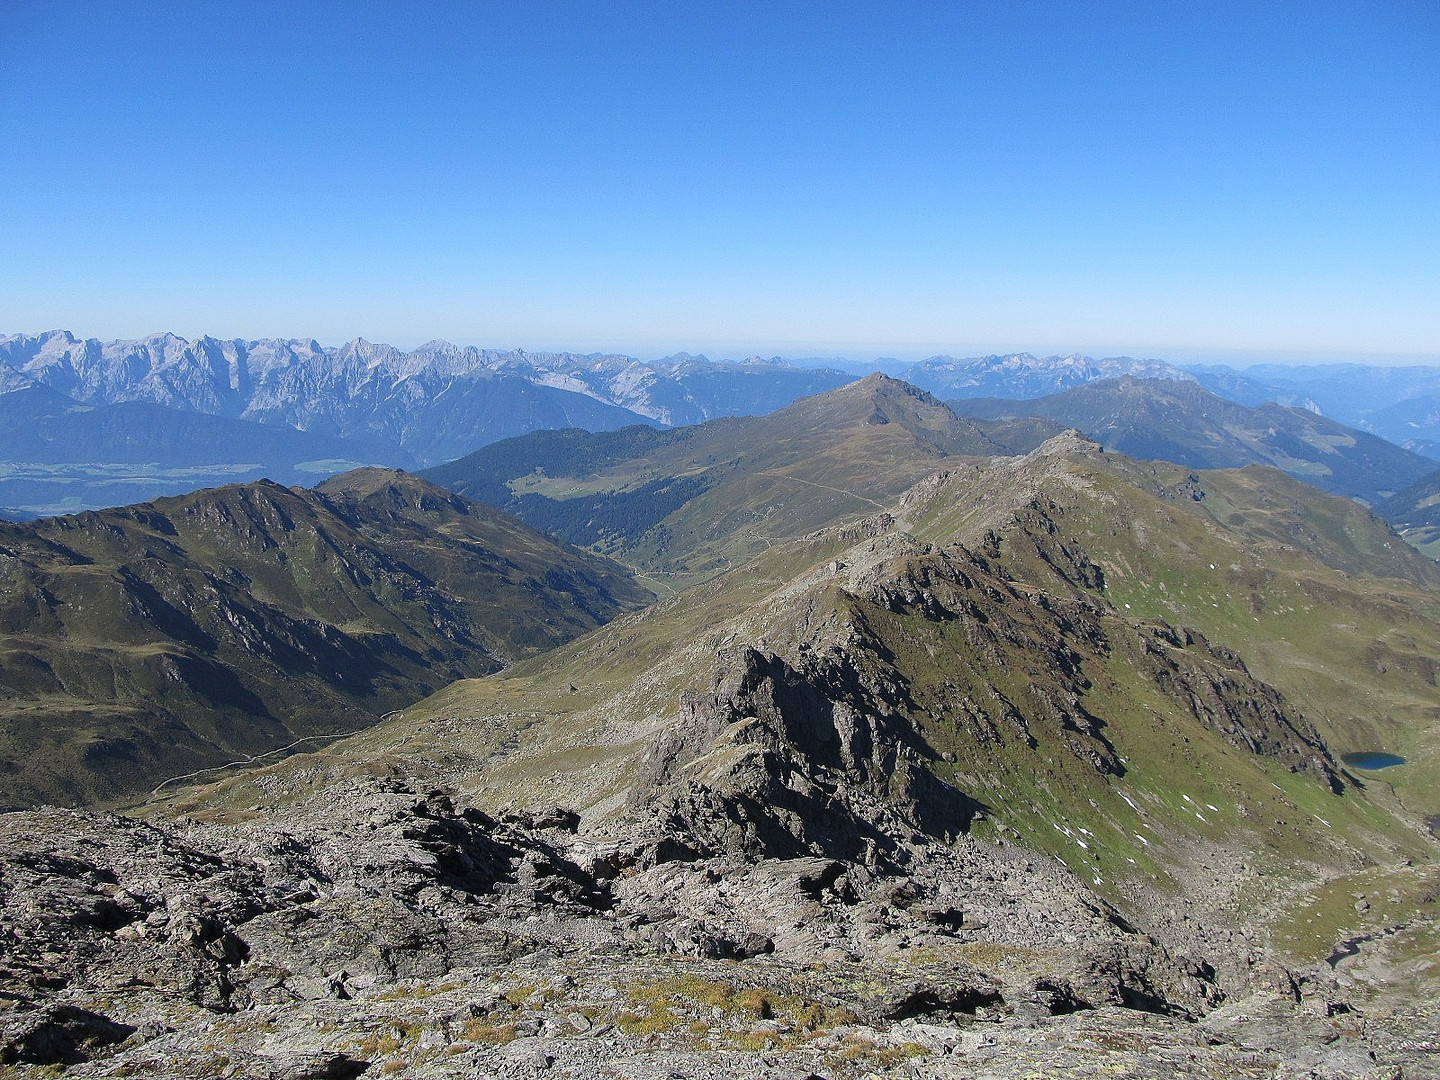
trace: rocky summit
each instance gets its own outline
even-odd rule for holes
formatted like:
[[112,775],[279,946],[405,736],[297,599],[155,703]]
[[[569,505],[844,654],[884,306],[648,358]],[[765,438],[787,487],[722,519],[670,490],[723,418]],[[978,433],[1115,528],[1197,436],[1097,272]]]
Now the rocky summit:
[[[0,817],[0,1076],[841,1078],[1238,1077],[1392,1080],[1436,1076],[1440,1055],[1436,952],[1440,851],[1425,822],[1435,814],[1437,570],[1363,509],[1264,469],[1213,473],[1129,460],[1069,432],[1024,455],[971,456],[937,403],[877,381],[799,410],[832,414],[836,444],[864,448],[888,478],[863,488],[836,473],[830,498],[766,532],[762,513],[731,523],[760,548],[747,562],[486,676],[458,680],[343,741],[110,811],[36,807]],[[823,483],[814,463],[770,443],[714,481],[706,513],[723,531],[726,486]],[[392,483],[366,473],[327,495],[333,508],[374,500],[400,514]],[[1352,751],[1385,748],[1406,763],[1380,773],[1347,763]],[[655,549],[618,542],[614,550],[656,573]],[[617,465],[584,494],[625,493]],[[937,432],[906,462],[917,427]]]

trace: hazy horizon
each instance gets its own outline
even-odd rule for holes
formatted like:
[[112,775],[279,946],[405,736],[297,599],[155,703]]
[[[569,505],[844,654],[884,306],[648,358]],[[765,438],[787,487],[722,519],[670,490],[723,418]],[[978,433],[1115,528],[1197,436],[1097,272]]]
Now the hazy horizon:
[[1167,354],[1137,350],[1119,351],[1067,347],[941,346],[926,350],[807,351],[768,346],[682,345],[671,348],[588,347],[584,345],[540,345],[458,340],[434,334],[409,340],[388,340],[361,334],[325,339],[313,334],[220,334],[203,331],[186,333],[167,328],[134,335],[117,335],[83,332],[66,325],[36,330],[16,330],[0,326],[0,337],[15,335],[39,336],[54,332],[68,332],[80,340],[94,339],[103,343],[144,340],[170,333],[191,342],[203,337],[251,342],[264,340],[315,341],[324,348],[337,348],[360,339],[410,352],[438,339],[459,347],[501,352],[514,350],[533,354],[620,355],[651,363],[684,354],[720,361],[737,362],[753,358],[782,360],[811,365],[829,361],[853,366],[873,363],[881,367],[913,364],[936,357],[962,359],[1029,354],[1039,358],[1076,355],[1097,359],[1126,357],[1167,362],[1179,367],[1226,366],[1238,369],[1271,364],[1300,367],[1342,364],[1389,366],[1440,366],[1440,354],[1408,355],[1344,352],[1254,351],[1238,353],[1189,349]]

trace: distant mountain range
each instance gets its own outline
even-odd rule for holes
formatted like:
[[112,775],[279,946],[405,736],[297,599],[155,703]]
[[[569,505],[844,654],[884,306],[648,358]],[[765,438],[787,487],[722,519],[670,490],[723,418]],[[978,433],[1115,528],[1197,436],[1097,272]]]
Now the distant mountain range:
[[184,410],[294,428],[318,434],[382,442],[406,452],[423,465],[450,460],[489,442],[539,428],[581,427],[600,431],[645,421],[667,426],[697,423],[713,417],[772,411],[799,396],[839,386],[852,377],[839,371],[798,367],[779,360],[720,363],[683,353],[649,364],[624,355],[497,351],[433,341],[409,352],[359,339],[332,349],[311,340],[187,340],[171,334],[107,343],[58,332],[0,338],[0,361],[9,369],[0,388],[37,382],[86,405],[146,401]]
[[168,333],[137,340],[103,342],[57,331],[0,338],[0,420],[10,437],[0,448],[0,504],[19,517],[96,508],[263,476],[286,483],[307,483],[357,465],[414,467],[451,460],[497,440],[539,429],[576,427],[603,431],[638,423],[666,426],[697,423],[716,416],[769,412],[801,396],[833,388],[854,378],[843,371],[754,358],[736,364],[681,354],[648,364],[628,356],[483,350],[434,341],[409,352],[361,340],[329,349],[312,340],[187,340]]
[[[614,353],[585,354],[484,349],[434,341],[408,351],[359,339],[335,348],[304,339],[223,340],[206,336],[191,341],[169,334],[111,343],[56,331],[0,338],[0,516],[18,519],[125,503],[258,477],[301,484],[359,465],[413,468],[439,465],[504,439],[547,429],[615,430],[637,424],[675,428],[729,416],[768,414],[798,399],[839,387],[877,367],[943,399],[1037,399],[1120,377],[1201,386],[1249,408],[1276,402],[1358,427],[1422,454],[1440,455],[1440,368],[1382,368],[1360,365],[1183,368],[1157,359],[1017,353],[968,358],[934,356],[916,363],[819,358],[718,361],[681,352],[652,363]],[[1363,477],[1322,482],[1323,487],[1374,501],[1414,479],[1408,466],[1389,480]],[[1012,448],[1030,448],[1056,431],[1053,421],[1034,421],[1027,441],[1012,424],[1007,437]],[[1290,463],[1255,444],[1251,456],[1305,477],[1306,452]],[[1156,455],[1177,455],[1168,436],[1148,439]],[[1354,436],[1330,431],[1337,446]]]
[[1435,462],[1374,435],[1348,427],[1309,410],[1270,404],[1248,407],[1215,395],[1196,382],[1125,377],[1088,383],[1057,394],[1029,400],[977,399],[951,401],[951,407],[963,415],[995,420],[1037,416],[1080,431],[1109,448],[1135,458],[1168,461],[1196,468],[1215,469],[1266,463],[1330,493],[1348,496],[1374,505],[1435,470]]
[[1237,369],[1223,365],[1190,367],[1190,371],[1206,388],[1248,406],[1271,402],[1310,409],[1434,458],[1440,458],[1440,367],[1423,365],[1393,366],[1350,364],[1306,365],[1263,364]]
[[1184,370],[1164,361],[1119,357],[1097,359],[1076,354],[1039,358],[1027,352],[965,359],[942,356],[931,357],[898,373],[897,377],[943,398],[954,399],[993,397],[1028,399],[1055,393],[1094,381],[1125,376],[1147,379],[1190,380],[1194,377]]

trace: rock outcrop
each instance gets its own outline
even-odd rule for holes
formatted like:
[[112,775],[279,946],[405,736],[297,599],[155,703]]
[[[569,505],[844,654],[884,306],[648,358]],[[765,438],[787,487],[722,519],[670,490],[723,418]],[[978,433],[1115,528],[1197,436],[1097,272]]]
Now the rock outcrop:
[[[782,858],[755,852],[747,841],[707,855],[683,835],[588,837],[565,810],[498,817],[395,779],[370,778],[323,791],[279,818],[166,824],[76,811],[41,810],[0,817],[0,1064],[20,1075],[64,1068],[67,1075],[345,1077],[373,1068],[409,1076],[524,1075],[549,1069],[596,1079],[612,1068],[701,1076],[870,1075],[906,1062],[909,1076],[950,1076],[959,1060],[1004,1078],[1056,1065],[1065,1051],[1155,1077],[1274,1066],[1295,1048],[1284,1026],[1310,1015],[1303,1044],[1314,1077],[1347,1077],[1374,1052],[1343,1024],[1279,999],[1226,1006],[1198,1036],[1190,1022],[1224,997],[1206,963],[1176,956],[1127,926],[1062,868],[1019,847],[888,835],[884,863],[806,855]],[[745,680],[752,704],[771,696],[782,672],[757,654]],[[1421,1059],[1404,1050],[1385,1059],[1400,1064]]]

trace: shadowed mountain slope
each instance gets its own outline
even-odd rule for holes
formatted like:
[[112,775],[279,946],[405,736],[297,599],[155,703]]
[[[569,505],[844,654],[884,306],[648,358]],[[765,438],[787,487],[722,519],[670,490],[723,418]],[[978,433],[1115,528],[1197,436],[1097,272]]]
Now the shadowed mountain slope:
[[352,730],[460,676],[481,674],[562,642],[643,601],[645,594],[615,565],[562,547],[510,518],[401,473],[363,469],[334,479],[316,490],[288,489],[265,481],[107,511],[0,527],[0,682],[5,696],[0,754],[0,803],[14,806],[43,800],[88,801],[129,793],[173,774],[282,746],[304,736]]
[[1348,496],[1372,505],[1433,470],[1430,459],[1308,411],[1271,404],[1247,407],[1217,396],[1196,383],[1126,378],[1090,383],[1055,395],[1024,401],[977,399],[950,403],[960,414],[993,419],[1040,416],[1078,430],[1110,449],[1141,459],[1171,461],[1194,468],[1229,468],[1265,463],[1330,493]]

